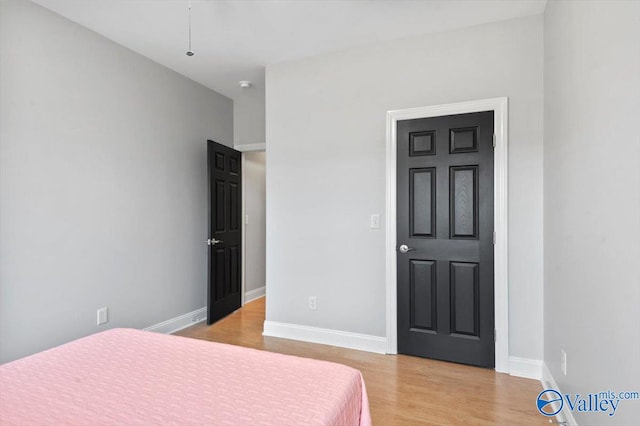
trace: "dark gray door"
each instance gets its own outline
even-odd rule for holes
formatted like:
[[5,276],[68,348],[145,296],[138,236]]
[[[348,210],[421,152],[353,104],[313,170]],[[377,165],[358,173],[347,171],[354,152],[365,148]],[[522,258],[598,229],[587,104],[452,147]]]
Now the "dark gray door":
[[241,214],[241,153],[231,148],[209,140],[207,144],[209,187],[209,214],[208,287],[207,323],[210,324],[241,307]]
[[494,333],[493,172],[493,111],[400,121],[397,125],[397,242],[398,352],[407,354],[487,367],[494,367]]

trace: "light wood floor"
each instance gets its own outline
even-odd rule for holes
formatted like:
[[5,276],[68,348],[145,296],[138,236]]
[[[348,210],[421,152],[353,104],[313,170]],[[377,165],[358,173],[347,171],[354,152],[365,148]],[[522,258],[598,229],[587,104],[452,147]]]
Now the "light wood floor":
[[492,370],[402,355],[383,355],[335,347],[262,336],[263,323],[265,316],[265,299],[263,298],[248,304],[229,316],[210,326],[202,323],[180,331],[178,335],[254,348],[274,352],[330,361],[347,365],[360,370],[363,374],[369,398],[373,423],[378,426],[444,424],[469,425],[473,424],[548,425],[548,420],[538,413],[535,405],[536,397],[542,389],[540,382],[496,373]]

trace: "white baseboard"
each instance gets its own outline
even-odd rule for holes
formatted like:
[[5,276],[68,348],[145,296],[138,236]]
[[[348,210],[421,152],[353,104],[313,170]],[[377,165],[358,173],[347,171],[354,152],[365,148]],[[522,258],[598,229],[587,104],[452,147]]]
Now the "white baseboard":
[[306,326],[269,321],[265,321],[263,335],[265,336],[282,338],[335,346],[377,353],[386,353],[387,347],[387,339],[382,337],[328,329]]
[[[554,389],[563,394],[560,388],[555,380],[546,363],[543,363],[542,368],[542,377],[541,382],[544,389]],[[561,412],[556,415],[556,419],[558,423],[565,422],[570,426],[579,426],[573,414],[570,410],[564,408]],[[554,408],[555,409],[559,408],[556,405]]]
[[245,292],[245,297],[244,302],[245,304],[265,296],[266,291],[265,293],[266,288],[267,287],[263,286],[256,289]]
[[162,322],[145,328],[144,331],[149,331],[166,334],[171,334],[190,326],[194,325],[203,321],[206,319],[207,312],[207,308],[204,307],[185,314]]
[[538,360],[511,356],[509,358],[509,375],[520,377],[538,380],[542,380],[542,361]]

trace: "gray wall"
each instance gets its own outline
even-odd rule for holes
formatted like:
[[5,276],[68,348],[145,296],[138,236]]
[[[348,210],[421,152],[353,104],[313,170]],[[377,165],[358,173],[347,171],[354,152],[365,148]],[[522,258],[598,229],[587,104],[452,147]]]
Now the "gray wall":
[[264,74],[262,74],[260,79],[252,80],[253,86],[247,89],[242,89],[240,93],[234,98],[234,145],[260,144],[265,143],[265,87]]
[[[122,326],[141,328],[206,306],[206,138],[233,145],[233,108],[232,101],[104,38],[28,1],[1,1],[1,37],[0,228],[0,361],[8,361],[109,327]],[[106,326],[96,327],[96,309],[105,306],[110,308],[110,321]]]
[[266,240],[266,187],[265,178],[266,154],[262,152],[245,152],[244,157],[244,175],[243,188],[245,199],[245,212],[249,220],[244,229],[245,233],[245,292],[257,289],[265,286]]
[[[510,355],[542,360],[542,344],[542,119],[542,15],[381,44],[267,67],[267,203],[267,320],[381,336],[385,336],[385,232],[369,228],[370,214],[379,213],[384,224],[385,196],[385,113],[390,110],[504,96],[510,98],[509,197],[509,233]],[[317,295],[318,311],[306,309],[309,295]]]
[[[640,1],[592,1],[586,2],[552,1],[547,4],[544,21],[544,94],[545,98],[544,163],[544,243],[545,260],[544,293],[544,360],[563,393],[585,393],[603,391],[640,391],[640,223],[640,140],[638,129],[640,114]],[[622,401],[614,418],[603,414],[574,414],[579,424],[637,424],[640,414],[640,401]],[[567,352],[567,376],[560,371],[560,349]]]

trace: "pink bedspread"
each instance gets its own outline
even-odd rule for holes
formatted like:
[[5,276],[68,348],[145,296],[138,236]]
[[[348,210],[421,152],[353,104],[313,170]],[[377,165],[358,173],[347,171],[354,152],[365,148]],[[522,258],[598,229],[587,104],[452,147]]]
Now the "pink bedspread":
[[156,425],[354,425],[369,426],[371,422],[365,386],[359,371],[343,365],[255,350],[241,347],[129,329],[115,329],[100,333],[0,366],[0,424],[5,425],[117,425],[121,424]]

